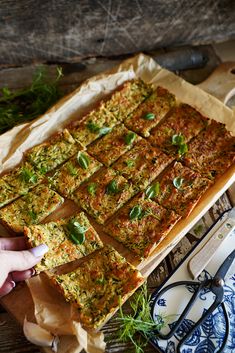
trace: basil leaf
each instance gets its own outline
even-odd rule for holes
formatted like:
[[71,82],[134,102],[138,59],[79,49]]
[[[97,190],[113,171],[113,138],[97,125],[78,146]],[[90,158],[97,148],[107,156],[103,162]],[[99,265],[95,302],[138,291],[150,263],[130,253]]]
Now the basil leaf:
[[112,180],[107,186],[106,188],[106,192],[109,194],[115,194],[119,192],[119,191],[116,180]]
[[105,127],[105,126],[99,129],[99,134],[100,136],[105,135],[111,131],[111,128],[109,127]]
[[72,241],[73,242],[78,245],[79,244],[83,244],[85,240],[85,233],[87,230],[87,228],[81,225],[80,224],[79,222],[75,221],[70,221],[67,226],[67,229],[69,233],[69,236]]
[[151,113],[148,113],[146,114],[142,117],[146,120],[154,120],[155,118],[155,114]]
[[88,122],[86,126],[90,131],[90,132],[95,133],[99,132],[100,128],[98,124],[96,124],[91,121],[89,122]]
[[131,132],[128,132],[126,136],[124,138],[125,143],[128,145],[132,144],[136,138],[136,134],[135,133],[130,131]]
[[183,144],[184,144],[184,142],[185,140],[183,135],[179,134],[176,134],[172,136],[172,145],[176,145],[179,146]]
[[146,189],[145,193],[148,199],[154,198],[155,197],[159,194],[160,190],[160,186],[159,182],[156,182],[156,183],[150,186]]
[[20,176],[21,180],[27,183],[31,183],[35,184],[38,180],[37,176],[31,171],[29,169],[25,168],[24,167],[21,171]]
[[175,177],[173,180],[173,184],[175,188],[180,189],[183,183],[184,179],[180,177]]
[[33,221],[35,221],[37,218],[37,213],[35,211],[31,210],[28,211],[30,216]]
[[104,276],[101,277],[96,279],[95,282],[97,284],[102,285],[106,283],[106,281],[104,277]]
[[135,205],[137,206],[134,206],[131,210],[129,214],[130,219],[132,220],[137,219],[141,216],[142,212],[142,207],[139,205]]
[[71,241],[77,245],[80,245],[84,243],[85,239],[85,234],[83,233],[73,234],[75,233],[70,233],[69,236]]
[[83,153],[79,152],[78,151],[77,160],[79,164],[83,169],[87,169],[89,166],[90,162],[89,158]]
[[79,233],[84,233],[86,232],[88,228],[81,225],[80,224],[79,222],[75,221],[74,220],[73,225],[76,229],[76,232]]
[[39,168],[39,173],[43,175],[45,175],[47,172],[47,168],[45,166],[41,166],[43,167]]
[[187,151],[188,153],[188,148],[187,144],[183,143],[185,144],[180,145],[179,150],[178,148],[178,152],[179,156],[181,156],[185,154]]
[[92,196],[95,196],[97,187],[97,184],[96,183],[92,183],[88,185],[87,188],[88,193]]
[[131,167],[135,165],[135,161],[130,159],[131,160],[127,160],[123,163],[127,164],[125,165],[130,168]]

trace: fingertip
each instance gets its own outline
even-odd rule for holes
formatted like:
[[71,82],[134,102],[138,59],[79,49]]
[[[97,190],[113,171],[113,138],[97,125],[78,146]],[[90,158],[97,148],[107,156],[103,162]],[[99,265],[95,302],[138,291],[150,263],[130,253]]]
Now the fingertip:
[[45,255],[45,252],[46,254],[49,250],[49,247],[45,244],[40,244],[40,245],[31,249],[28,250],[36,257],[41,257]]
[[0,297],[2,297],[10,293],[12,290],[16,285],[16,283],[15,282],[11,280],[12,281],[6,281],[0,289]]
[[15,288],[16,284],[13,280],[9,282],[10,285],[12,289]]
[[11,274],[12,279],[16,282],[24,281],[25,280],[30,278],[36,274],[36,272],[34,268],[29,269],[24,271],[13,271]]

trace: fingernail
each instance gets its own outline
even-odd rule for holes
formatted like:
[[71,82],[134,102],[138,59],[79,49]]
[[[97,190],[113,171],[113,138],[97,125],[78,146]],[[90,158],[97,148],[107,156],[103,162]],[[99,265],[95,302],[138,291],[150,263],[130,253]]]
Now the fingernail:
[[17,284],[13,281],[8,282],[11,284],[11,285],[13,289],[16,285]]
[[34,276],[36,273],[35,269],[33,267],[31,270],[31,276]]
[[47,252],[48,252],[49,249],[47,245],[46,244],[42,244],[38,246],[31,249],[30,248],[30,252],[36,257],[40,257],[42,256]]

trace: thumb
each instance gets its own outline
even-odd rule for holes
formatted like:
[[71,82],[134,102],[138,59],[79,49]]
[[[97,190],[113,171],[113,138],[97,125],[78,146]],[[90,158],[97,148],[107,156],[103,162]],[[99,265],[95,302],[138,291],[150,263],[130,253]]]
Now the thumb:
[[6,251],[2,252],[1,256],[3,256],[5,261],[4,262],[5,268],[7,269],[8,273],[14,271],[23,271],[31,268],[37,264],[41,259],[45,253],[49,250],[48,246],[44,244],[42,244],[34,248],[28,250],[18,251]]

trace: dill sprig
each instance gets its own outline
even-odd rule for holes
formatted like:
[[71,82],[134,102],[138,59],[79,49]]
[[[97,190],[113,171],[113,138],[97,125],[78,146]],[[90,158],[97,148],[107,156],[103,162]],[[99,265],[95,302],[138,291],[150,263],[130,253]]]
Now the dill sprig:
[[33,119],[46,112],[61,96],[61,94],[58,89],[58,82],[62,75],[62,68],[57,67],[57,75],[55,79],[49,82],[46,71],[44,67],[40,67],[36,69],[31,86],[27,88],[13,91],[6,87],[0,89],[0,135],[14,126]]
[[[116,320],[120,323],[120,328],[117,334],[118,340],[124,342],[131,341],[135,349],[135,353],[144,353],[143,349],[147,344],[148,340],[155,330],[161,330],[166,324],[168,317],[160,317],[160,314],[157,322],[154,321],[151,315],[150,300],[150,296],[147,291],[147,284],[145,283],[139,290],[138,292],[134,294],[133,299],[129,302],[132,310],[132,314],[124,314],[120,304],[120,312],[118,317]],[[141,333],[142,337],[136,334]]]

